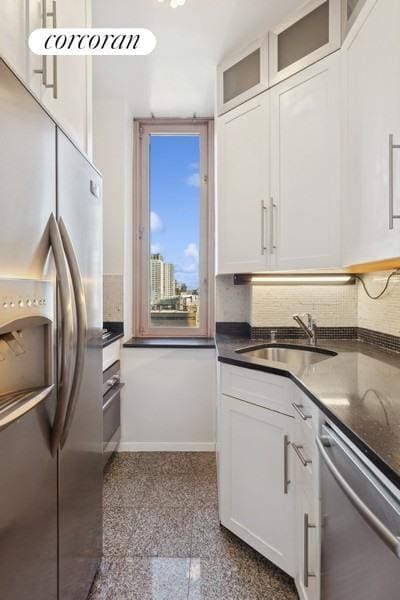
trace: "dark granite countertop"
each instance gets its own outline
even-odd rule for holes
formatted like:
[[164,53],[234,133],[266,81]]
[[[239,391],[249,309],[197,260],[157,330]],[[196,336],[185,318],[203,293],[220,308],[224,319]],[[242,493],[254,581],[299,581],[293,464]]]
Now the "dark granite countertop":
[[[337,352],[337,356],[303,368],[290,370],[284,363],[269,362],[235,353],[235,349],[264,342],[225,335],[217,335],[218,360],[222,362],[253,369],[274,373],[292,379],[316,404],[396,486],[400,488],[400,354],[382,349],[370,344],[355,340],[320,340],[317,346]],[[286,343],[305,345],[303,340],[286,340]]]
[[104,348],[110,345],[116,341],[122,338],[123,338],[124,334],[123,332],[112,332],[112,333],[108,338],[104,339],[102,344],[103,348]]
[[131,338],[124,343],[124,348],[182,348],[205,349],[211,349],[216,347],[214,338],[182,338]]

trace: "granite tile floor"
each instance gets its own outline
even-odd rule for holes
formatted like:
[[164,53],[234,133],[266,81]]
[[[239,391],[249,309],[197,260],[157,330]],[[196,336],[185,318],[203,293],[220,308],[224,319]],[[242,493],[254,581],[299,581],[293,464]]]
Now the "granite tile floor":
[[105,472],[104,487],[104,555],[101,567],[92,587],[89,600],[298,600],[293,582],[289,577],[220,525],[218,516],[215,453],[119,453],[111,460]]

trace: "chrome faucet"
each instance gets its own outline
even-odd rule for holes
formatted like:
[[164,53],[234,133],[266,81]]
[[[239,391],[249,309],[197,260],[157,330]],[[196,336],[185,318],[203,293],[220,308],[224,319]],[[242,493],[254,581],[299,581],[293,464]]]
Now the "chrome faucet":
[[[310,313],[305,313],[302,315],[294,314],[292,318],[296,321],[299,326],[305,333],[309,339],[311,345],[316,345],[317,339],[317,328],[315,320]],[[307,325],[303,320],[301,317],[307,317]]]

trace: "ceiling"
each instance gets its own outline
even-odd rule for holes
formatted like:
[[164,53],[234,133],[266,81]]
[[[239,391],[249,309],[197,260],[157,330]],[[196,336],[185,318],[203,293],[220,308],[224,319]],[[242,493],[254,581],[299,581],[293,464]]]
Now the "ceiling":
[[213,115],[215,67],[224,55],[236,48],[251,41],[278,23],[294,10],[303,4],[305,0],[187,0],[183,7],[171,8],[168,2],[160,3],[156,0],[94,0],[93,5],[93,27],[143,27],[151,29],[157,38],[157,47],[151,55],[142,57],[109,56],[96,56],[94,60],[95,95],[124,97],[130,105],[135,116],[146,117],[152,113],[157,117],[187,117],[196,113],[198,117]]

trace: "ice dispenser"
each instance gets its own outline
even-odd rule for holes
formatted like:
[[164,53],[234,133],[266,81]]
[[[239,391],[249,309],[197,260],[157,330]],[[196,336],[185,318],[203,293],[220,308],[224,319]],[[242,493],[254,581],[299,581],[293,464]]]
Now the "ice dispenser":
[[54,301],[53,291],[55,283],[47,281],[8,279],[0,279],[0,430],[10,424],[48,396],[54,387],[53,343]]

